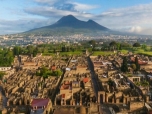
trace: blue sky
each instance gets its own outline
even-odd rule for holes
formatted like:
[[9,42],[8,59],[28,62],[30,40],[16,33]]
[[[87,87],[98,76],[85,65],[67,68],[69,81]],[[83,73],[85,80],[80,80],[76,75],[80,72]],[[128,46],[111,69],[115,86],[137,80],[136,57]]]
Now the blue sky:
[[90,19],[91,19],[97,22],[102,25],[114,30],[131,32],[135,33],[148,34],[152,34],[152,1],[150,0],[0,0],[0,34],[6,34],[17,33],[44,26],[52,24],[58,20],[63,16],[71,14],[75,16],[79,19],[86,21]]

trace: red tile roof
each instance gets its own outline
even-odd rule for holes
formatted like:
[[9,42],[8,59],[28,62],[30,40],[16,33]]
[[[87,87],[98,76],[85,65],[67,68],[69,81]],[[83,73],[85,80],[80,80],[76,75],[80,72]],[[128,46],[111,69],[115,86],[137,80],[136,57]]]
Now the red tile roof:
[[56,66],[52,66],[51,70],[56,70]]
[[63,89],[61,90],[65,89],[69,89],[69,85],[62,85],[60,89]]
[[151,109],[148,113],[148,114],[152,114],[152,110]]
[[62,98],[65,98],[65,94],[62,94]]
[[89,79],[88,78],[84,78],[83,81],[85,83],[89,81]]
[[[138,60],[138,62],[140,65],[144,65],[148,64],[148,62],[140,60]],[[133,57],[131,57],[131,61],[134,62],[135,62],[135,58]]]
[[50,99],[33,99],[32,103],[31,104],[32,107],[37,107],[35,106],[39,107],[42,107],[43,106],[47,107],[49,100]]

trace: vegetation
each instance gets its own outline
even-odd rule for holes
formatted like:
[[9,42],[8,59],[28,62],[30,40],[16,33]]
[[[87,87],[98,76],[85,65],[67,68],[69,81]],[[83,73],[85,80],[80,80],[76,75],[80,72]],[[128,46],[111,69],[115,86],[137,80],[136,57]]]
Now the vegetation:
[[112,51],[94,51],[92,55],[94,56],[103,55],[110,55],[115,53]]
[[112,87],[114,83],[110,78],[108,81],[108,85]]
[[144,81],[134,83],[136,84],[134,85],[146,87],[149,86],[149,81],[148,83],[145,79]]
[[36,73],[37,76],[41,76],[45,78],[48,78],[50,76],[61,76],[63,72],[62,71],[58,69],[54,71],[52,71],[45,67],[43,67],[39,69]]
[[35,57],[36,56],[38,52],[38,48],[37,47],[32,45],[29,45],[26,47],[15,46],[13,49],[13,54],[18,56],[19,55],[21,54],[32,55]]
[[92,47],[94,50],[96,43],[96,41],[94,40],[90,40],[89,43]]
[[135,58],[136,71],[139,71],[140,70],[140,66],[138,61],[138,57]]
[[4,50],[0,50],[0,67],[10,67],[11,66],[14,59],[14,57],[13,52],[9,49],[2,49]]
[[138,43],[134,43],[133,46],[134,47],[140,47],[141,46],[140,43],[136,42]]
[[2,80],[4,75],[5,75],[5,72],[0,71],[0,80]]
[[135,72],[137,68],[136,65],[136,64],[132,64],[131,67]]
[[123,61],[121,68],[121,71],[124,72],[128,72],[127,57],[125,57],[124,56]]
[[113,41],[109,44],[110,48],[112,48],[113,50],[117,48],[117,42]]

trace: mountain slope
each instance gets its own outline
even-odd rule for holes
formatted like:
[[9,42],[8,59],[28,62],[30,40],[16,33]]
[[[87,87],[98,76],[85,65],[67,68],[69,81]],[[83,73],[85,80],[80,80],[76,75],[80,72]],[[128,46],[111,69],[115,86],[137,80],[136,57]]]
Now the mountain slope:
[[67,15],[69,16],[65,16],[63,17],[55,23],[51,25],[35,29],[25,32],[26,33],[36,34],[37,33],[42,34],[46,34],[50,35],[51,33],[51,35],[60,34],[62,35],[63,32],[68,34],[75,33],[80,33],[78,32],[82,33],[94,31],[98,30],[103,31],[109,31],[109,29],[101,25],[100,25],[92,20],[88,20],[87,22],[79,20],[73,16],[71,15]]

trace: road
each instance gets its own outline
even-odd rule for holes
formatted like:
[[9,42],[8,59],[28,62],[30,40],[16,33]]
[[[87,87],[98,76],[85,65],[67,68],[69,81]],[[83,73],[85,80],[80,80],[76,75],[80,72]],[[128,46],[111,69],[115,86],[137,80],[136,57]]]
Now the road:
[[[67,71],[63,70],[63,74],[62,74],[60,79],[58,83],[56,88],[51,97],[52,101],[53,106],[54,104],[55,98],[57,93],[58,93],[60,89],[59,88],[63,79],[66,72]],[[69,60],[66,66],[67,67],[68,67],[73,57],[73,55]]]
[[1,110],[5,107],[7,106],[7,99],[4,94],[4,92],[2,86],[0,86],[0,94],[2,94],[3,98],[2,104],[0,104],[0,110]]
[[[94,70],[94,67],[91,61],[90,57],[87,58],[88,64],[88,66],[91,74],[91,78],[93,86],[94,91],[96,95],[96,100],[98,97],[98,91],[101,91],[101,87],[99,83],[98,84],[98,80]],[[99,103],[100,104],[99,108],[100,114],[111,114],[111,113],[109,109],[105,104]]]

